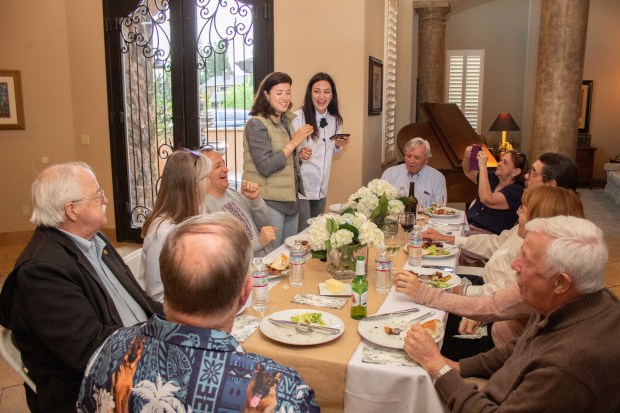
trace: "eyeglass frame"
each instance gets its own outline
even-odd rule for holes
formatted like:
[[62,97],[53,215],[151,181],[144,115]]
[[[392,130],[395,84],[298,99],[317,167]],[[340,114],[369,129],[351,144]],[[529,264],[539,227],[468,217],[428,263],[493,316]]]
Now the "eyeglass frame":
[[188,152],[194,157],[194,167],[198,166],[197,165],[198,160],[201,156],[202,155],[198,152],[194,150],[187,148],[181,148],[181,150]]
[[531,165],[527,172],[530,176],[540,176],[545,179],[549,180],[553,179],[548,176],[542,173],[543,172],[538,172],[532,169],[532,167]]
[[72,200],[71,203],[75,203],[88,200],[100,199],[101,203],[103,203],[105,198],[106,198],[104,189],[100,188],[96,191],[100,194],[98,195],[93,197],[81,198],[76,200]]

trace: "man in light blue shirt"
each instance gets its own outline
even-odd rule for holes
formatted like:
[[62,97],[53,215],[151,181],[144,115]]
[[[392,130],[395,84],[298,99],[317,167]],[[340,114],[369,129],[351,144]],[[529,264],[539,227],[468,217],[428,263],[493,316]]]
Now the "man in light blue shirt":
[[404,148],[405,158],[405,163],[386,169],[381,178],[393,185],[400,190],[401,188],[408,192],[410,182],[415,182],[415,196],[421,206],[430,206],[434,197],[443,196],[443,203],[447,202],[446,183],[445,178],[441,172],[427,165],[428,161],[432,156],[431,150],[428,141],[420,137],[416,137],[408,141]]

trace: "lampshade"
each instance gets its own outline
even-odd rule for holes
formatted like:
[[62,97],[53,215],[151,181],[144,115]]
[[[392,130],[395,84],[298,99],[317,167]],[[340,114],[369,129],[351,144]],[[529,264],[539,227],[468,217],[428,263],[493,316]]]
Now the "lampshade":
[[489,129],[489,131],[520,131],[519,127],[509,113],[500,113]]

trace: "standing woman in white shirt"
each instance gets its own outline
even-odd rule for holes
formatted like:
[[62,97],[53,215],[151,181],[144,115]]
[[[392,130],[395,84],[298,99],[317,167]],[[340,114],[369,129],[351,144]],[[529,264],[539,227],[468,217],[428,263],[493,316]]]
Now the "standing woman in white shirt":
[[348,137],[343,137],[336,139],[329,139],[335,135],[341,133],[343,120],[339,110],[338,96],[335,83],[330,75],[321,72],[316,74],[310,79],[305,94],[303,106],[295,112],[296,118],[292,119],[295,130],[308,123],[314,127],[314,132],[298,148],[312,151],[309,159],[303,161],[300,168],[306,196],[298,193],[299,203],[299,231],[308,227],[307,220],[324,212],[330,175],[332,159],[333,155],[340,152],[340,148],[348,143]]

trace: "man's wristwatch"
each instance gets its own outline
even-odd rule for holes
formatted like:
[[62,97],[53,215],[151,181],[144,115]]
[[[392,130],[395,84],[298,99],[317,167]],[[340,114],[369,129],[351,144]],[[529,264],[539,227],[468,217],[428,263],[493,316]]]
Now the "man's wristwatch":
[[446,364],[439,370],[437,378],[439,378],[451,370],[453,368]]

